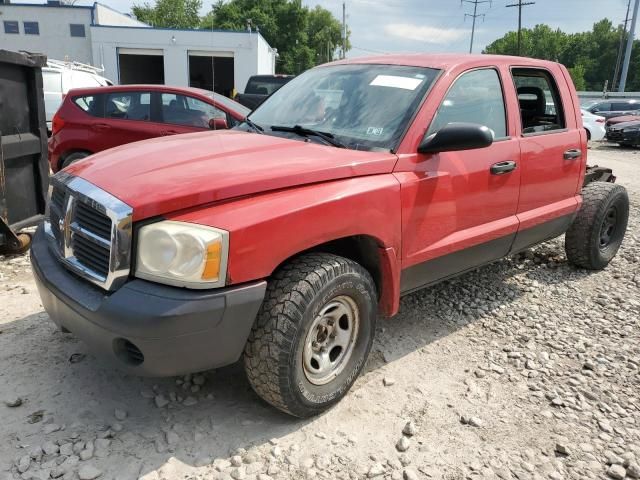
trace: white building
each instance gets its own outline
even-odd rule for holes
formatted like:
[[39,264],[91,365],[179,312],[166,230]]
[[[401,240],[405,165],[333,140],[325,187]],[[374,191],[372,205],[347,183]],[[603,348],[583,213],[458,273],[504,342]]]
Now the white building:
[[246,31],[192,30],[154,28],[98,2],[90,6],[64,5],[57,1],[50,1],[46,4],[7,3],[9,0],[0,0],[0,48],[44,53],[52,59],[77,61],[104,67],[104,76],[119,84],[148,83],[201,87],[228,95],[234,90],[243,91],[250,75],[274,73],[276,53],[259,33]]
[[78,6],[62,5],[58,2],[50,2],[46,4],[38,4],[4,3],[0,0],[0,48],[11,50],[23,50],[44,53],[51,58],[61,60],[67,59],[87,63],[93,63],[90,27],[94,24],[128,26],[145,26],[145,24],[97,2],[92,6]]
[[203,88],[215,91],[229,96],[233,90],[243,91],[250,75],[274,73],[275,52],[259,33],[246,31],[190,30],[136,27],[117,27],[94,25],[91,31],[94,64],[104,66],[106,77],[123,84],[132,83],[154,83]]

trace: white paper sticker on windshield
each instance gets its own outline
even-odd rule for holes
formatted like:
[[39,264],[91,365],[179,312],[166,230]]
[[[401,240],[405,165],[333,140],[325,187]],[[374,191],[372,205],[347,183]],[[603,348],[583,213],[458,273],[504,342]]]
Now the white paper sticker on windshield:
[[404,89],[409,90],[414,90],[421,84],[423,80],[418,78],[403,77],[399,76],[385,75],[378,75],[374,80],[370,82],[370,85]]

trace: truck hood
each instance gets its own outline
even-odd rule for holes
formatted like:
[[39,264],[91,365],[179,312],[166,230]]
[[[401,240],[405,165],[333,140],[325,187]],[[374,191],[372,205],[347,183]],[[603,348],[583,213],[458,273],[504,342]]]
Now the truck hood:
[[118,198],[133,208],[133,220],[139,220],[221,200],[301,185],[367,175],[391,173],[398,158],[392,153],[357,151],[267,135],[236,131],[220,131],[163,137],[121,146],[91,156],[67,168],[66,172],[81,177]]

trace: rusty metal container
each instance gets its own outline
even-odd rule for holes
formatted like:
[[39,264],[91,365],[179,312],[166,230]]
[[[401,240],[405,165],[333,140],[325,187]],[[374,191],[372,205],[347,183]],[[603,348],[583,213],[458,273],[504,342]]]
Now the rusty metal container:
[[46,55],[15,52],[0,49],[0,253],[20,253],[29,247],[29,235],[19,233],[24,228],[35,225],[44,217],[48,187],[49,169],[47,158],[47,135],[42,76],[42,68],[46,63]]

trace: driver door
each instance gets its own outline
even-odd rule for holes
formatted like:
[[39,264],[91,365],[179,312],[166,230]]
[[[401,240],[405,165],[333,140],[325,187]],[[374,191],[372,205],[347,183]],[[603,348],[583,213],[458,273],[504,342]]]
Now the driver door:
[[518,227],[516,214],[520,185],[520,151],[519,142],[509,121],[500,71],[493,68],[482,68],[464,72],[455,79],[442,98],[427,133],[432,134],[451,122],[467,122],[485,125],[494,131],[494,143],[488,148],[430,154],[412,154],[399,163],[395,174],[401,183],[402,213],[402,261],[401,292],[408,292],[505,256],[509,252]]

